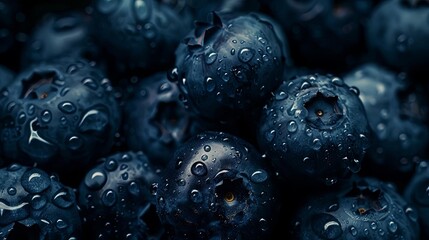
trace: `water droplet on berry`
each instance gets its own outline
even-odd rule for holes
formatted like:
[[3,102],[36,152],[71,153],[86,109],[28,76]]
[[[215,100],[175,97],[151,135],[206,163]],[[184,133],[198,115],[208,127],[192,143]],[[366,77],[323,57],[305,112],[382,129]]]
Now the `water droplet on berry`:
[[118,165],[117,161],[114,159],[110,159],[106,160],[104,164],[104,168],[108,171],[113,171],[117,169]]
[[249,62],[254,56],[254,52],[256,52],[252,49],[248,48],[242,48],[239,52],[238,59],[239,57],[239,60],[245,63]]
[[203,176],[207,174],[207,169],[206,165],[202,162],[198,162],[194,163],[191,167],[191,171],[194,175],[199,176]]
[[357,227],[351,226],[350,226],[349,230],[351,235],[354,236],[356,236],[358,233],[357,229],[355,228]]
[[68,227],[68,225],[64,220],[60,219],[59,218],[56,222],[56,227],[59,229],[63,229],[67,227]]
[[73,103],[72,103],[68,101],[64,102],[63,102],[58,105],[59,110],[60,110],[64,113],[70,114],[75,112],[76,110],[76,108]]
[[409,207],[408,206],[405,210],[405,213],[411,221],[416,222],[418,218],[418,216],[416,212],[413,208]]
[[218,54],[214,52],[210,52],[212,53],[207,53],[205,56],[205,60],[206,64],[210,65],[211,64],[215,62],[217,58]]
[[82,80],[82,84],[93,90],[96,90],[98,87],[98,85],[93,79],[89,78],[85,78]]
[[67,143],[67,146],[72,150],[79,150],[77,149],[81,148],[82,144],[83,144],[81,139],[80,138],[76,136],[71,136],[73,137],[70,137]]
[[290,133],[292,133],[296,132],[298,127],[297,123],[293,120],[292,120],[290,121],[289,122],[287,128]]
[[42,208],[46,205],[47,201],[46,197],[44,196],[39,195],[35,195],[31,198],[30,205],[31,205],[33,209],[38,210]]
[[388,224],[388,230],[393,233],[395,233],[397,231],[398,227],[397,223],[393,221],[390,221]]
[[211,147],[209,145],[205,145],[204,148],[205,153],[206,152],[210,152],[211,151]]
[[52,117],[52,115],[50,111],[48,110],[44,110],[41,114],[41,121],[44,123],[49,123],[51,121]]
[[313,140],[313,144],[312,148],[317,151],[318,149],[319,151],[322,146],[322,144],[320,140],[321,139],[316,138]]
[[105,173],[104,172],[97,169],[93,169],[91,170],[86,175],[84,181],[85,185],[89,188],[95,190],[101,189],[103,187],[107,180],[107,177]]
[[203,201],[203,197],[201,192],[195,189],[192,189],[190,193],[191,201],[195,203],[201,203]]
[[259,221],[260,226],[262,231],[267,231],[269,229],[269,225],[267,220],[263,218],[262,217]]
[[317,235],[318,236],[323,239],[331,240],[339,238],[342,234],[343,232],[341,226],[341,225],[336,218],[331,215],[322,213],[323,214],[318,214],[313,217],[312,220],[312,228]]
[[137,196],[139,195],[140,191],[140,186],[134,181],[130,182],[130,183],[128,187],[129,192],[134,195]]
[[267,180],[268,176],[267,172],[265,170],[259,169],[261,170],[258,170],[252,173],[251,177],[251,181],[257,183],[261,183]]
[[109,189],[105,191],[102,196],[102,201],[105,206],[109,207],[113,206],[116,202],[117,199],[116,192],[110,189]]
[[52,201],[57,207],[62,208],[68,208],[74,204],[72,203],[74,203],[72,198],[68,192],[68,191],[64,189],[60,189],[54,196],[52,199]]
[[27,192],[32,193],[39,193],[43,191],[49,187],[51,182],[49,176],[44,172],[38,169],[31,169],[24,173],[21,179],[21,183],[23,187]]
[[8,194],[12,196],[16,194],[17,192],[16,188],[12,187],[9,187],[7,190]]
[[265,133],[265,139],[269,142],[273,141],[274,138],[276,134],[276,131],[275,130],[271,130],[266,132]]

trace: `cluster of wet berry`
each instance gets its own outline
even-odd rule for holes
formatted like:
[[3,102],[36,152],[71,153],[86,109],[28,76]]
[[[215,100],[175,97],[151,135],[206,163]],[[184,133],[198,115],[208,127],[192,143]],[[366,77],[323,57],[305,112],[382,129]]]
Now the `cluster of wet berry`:
[[239,239],[389,239],[416,240],[429,238],[429,106],[427,77],[429,66],[429,1],[421,0],[147,0],[72,0],[60,1],[0,0],[0,239]]

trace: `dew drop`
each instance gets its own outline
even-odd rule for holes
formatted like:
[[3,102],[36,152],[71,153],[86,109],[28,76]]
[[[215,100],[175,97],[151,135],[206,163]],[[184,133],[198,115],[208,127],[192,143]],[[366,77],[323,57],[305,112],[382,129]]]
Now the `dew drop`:
[[60,189],[54,196],[52,199],[52,201],[57,207],[65,209],[66,208],[68,208],[74,204],[74,200],[71,195],[70,195],[66,189]]
[[23,174],[21,178],[21,183],[23,187],[27,192],[32,193],[39,193],[43,191],[49,187],[51,182],[49,177],[46,173],[41,170],[35,168],[28,171]]
[[218,54],[214,52],[212,52],[205,55],[205,60],[206,64],[210,65],[214,63],[216,61]]
[[254,52],[256,52],[252,49],[248,48],[242,48],[239,52],[238,59],[239,57],[239,60],[245,63],[249,62],[254,56]]
[[281,91],[275,94],[275,100],[276,100],[280,101],[285,99],[289,96],[288,95],[286,92],[282,91]]
[[79,150],[77,149],[81,148],[82,144],[83,144],[81,139],[80,138],[76,136],[71,136],[73,137],[70,137],[67,143],[67,146],[72,150]]
[[298,127],[297,123],[293,120],[292,120],[290,121],[289,122],[287,128],[290,133],[292,133],[296,132]]
[[68,227],[68,225],[64,220],[60,219],[59,218],[56,222],[56,227],[59,229],[63,229]]
[[76,110],[76,108],[73,103],[69,102],[70,101],[66,101],[61,103],[58,105],[59,110],[60,110],[64,113],[70,114],[75,112]]
[[84,181],[85,185],[89,188],[93,190],[97,190],[102,188],[106,182],[107,181],[107,177],[105,173],[104,172],[97,169],[94,169],[90,170],[86,175]]
[[16,194],[17,192],[16,188],[12,187],[9,187],[7,190],[8,194],[12,196]]
[[251,181],[257,183],[261,183],[267,180],[268,176],[267,172],[265,170],[259,169],[261,170],[258,170],[252,173],[251,177]]
[[48,110],[44,110],[41,114],[41,121],[44,123],[49,123],[51,121],[52,117],[52,115],[50,111]]
[[109,189],[105,191],[102,196],[102,201],[105,206],[109,207],[113,206],[116,202],[117,196],[116,197],[116,192],[111,189]]
[[274,138],[276,134],[276,131],[274,130],[270,130],[272,131],[267,131],[265,134],[265,139],[269,142],[273,141]]
[[130,183],[128,187],[129,192],[134,195],[137,196],[139,195],[140,191],[140,186],[134,181],[130,182]]
[[203,176],[207,174],[207,169],[206,165],[202,162],[198,161],[199,162],[196,162],[192,165],[191,170],[192,173],[197,176]]
[[96,90],[98,87],[98,85],[93,79],[89,78],[85,78],[82,80],[82,84],[89,88],[93,90]]
[[388,230],[393,233],[395,233],[397,231],[398,227],[397,223],[393,221],[390,221],[388,224]]
[[211,147],[209,145],[205,145],[204,148],[205,153],[206,152],[210,152],[211,151]]
[[313,140],[313,144],[312,148],[317,151],[320,150],[321,146],[322,148],[322,144],[320,140],[321,139],[316,138]]
[[195,203],[201,203],[203,201],[203,197],[200,191],[199,191],[195,189],[192,189],[190,193],[191,201]]
[[415,212],[414,209],[410,207],[409,207],[405,209],[405,212],[408,217],[411,221],[416,222],[418,218],[418,214],[417,216],[416,210]]
[[211,92],[215,89],[216,85],[214,81],[211,77],[207,77],[205,83],[206,90],[209,92]]
[[355,228],[357,227],[351,226],[349,229],[350,233],[352,236],[356,236],[358,233],[357,229]]
[[43,196],[39,195],[35,195],[31,198],[30,202],[30,206],[31,205],[33,209],[37,210],[41,209],[46,205],[47,201],[47,199]]
[[262,231],[264,231],[264,232],[268,230],[269,229],[269,225],[267,220],[263,218],[262,217],[259,221],[260,226]]
[[113,159],[110,159],[106,160],[104,164],[104,168],[108,171],[113,171],[117,169],[118,165],[117,161]]

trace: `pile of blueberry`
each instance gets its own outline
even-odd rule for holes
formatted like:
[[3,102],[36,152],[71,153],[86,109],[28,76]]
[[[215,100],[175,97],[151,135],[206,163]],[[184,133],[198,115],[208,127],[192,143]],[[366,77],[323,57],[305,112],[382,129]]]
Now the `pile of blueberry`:
[[429,104],[427,77],[429,73],[429,0],[68,0],[60,1],[0,0],[0,239],[66,239],[145,239],[156,240],[185,239],[288,239],[311,240],[357,239],[416,240],[429,238]]

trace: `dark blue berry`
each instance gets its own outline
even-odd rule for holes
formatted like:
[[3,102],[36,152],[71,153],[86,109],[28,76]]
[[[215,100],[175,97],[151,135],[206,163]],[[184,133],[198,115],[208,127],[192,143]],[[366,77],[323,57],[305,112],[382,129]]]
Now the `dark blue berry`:
[[55,177],[50,175],[42,169],[33,167],[27,167],[17,164],[11,164],[6,167],[0,169],[0,238],[7,239],[80,239],[82,233],[80,212],[78,208],[74,190],[63,184]]
[[74,176],[73,170],[82,170],[95,157],[109,152],[113,144],[114,135],[118,131],[120,120],[119,109],[109,81],[103,73],[96,67],[83,60],[68,58],[64,58],[49,62],[36,64],[22,71],[17,75],[12,83],[2,90],[0,101],[0,137],[1,155],[9,161],[15,161],[27,165],[37,164],[44,169],[70,174]]
[[306,240],[351,239],[369,239],[373,240],[396,239],[418,240],[420,236],[420,228],[418,224],[419,214],[403,197],[393,185],[375,178],[358,178],[346,183],[340,190],[328,192],[314,196],[306,201],[299,207],[295,217],[290,224],[291,235],[291,239]]
[[196,22],[195,28],[189,33],[184,42],[176,49],[176,73],[175,77],[178,83],[186,105],[200,116],[217,122],[238,120],[242,116],[247,115],[260,104],[281,81],[282,70],[285,64],[286,51],[285,44],[278,29],[273,27],[274,23],[270,18],[258,13],[239,14],[235,13],[212,13],[212,22]]
[[304,75],[284,82],[274,92],[271,98],[262,109],[258,127],[257,140],[260,147],[267,155],[281,175],[287,179],[292,179],[295,184],[316,184],[325,183],[329,185],[336,183],[339,179],[348,177],[352,173],[356,173],[360,171],[363,159],[369,144],[370,129],[363,104],[359,98],[359,93],[358,89],[346,85],[341,78],[330,75]]
[[180,239],[265,239],[272,235],[272,228],[276,221],[277,198],[272,171],[267,160],[251,145],[242,139],[227,133],[208,131],[194,136],[179,147],[174,156],[174,162],[170,162],[163,174],[157,188],[157,211],[163,223],[172,228],[172,235]]
[[148,157],[152,164],[162,169],[171,161],[174,152],[178,145],[179,145],[190,137],[203,129],[203,125],[199,124],[198,119],[186,110],[179,98],[179,91],[177,85],[168,80],[166,72],[160,72],[145,78],[141,79],[136,83],[126,85],[134,91],[125,99],[123,120],[124,134],[126,139],[126,143],[129,148],[136,151],[143,151]]
[[429,5],[428,1],[418,0],[389,0],[382,1],[372,13],[367,26],[367,43],[369,47],[369,52],[375,55],[375,58],[383,63],[400,70],[411,71],[426,72],[429,65],[428,61],[426,60],[429,53],[429,46],[426,41],[429,37],[429,27],[427,17],[429,13]]
[[[420,87],[412,80],[403,74],[395,73],[382,65],[374,63],[367,63],[357,67],[345,74],[344,80],[348,85],[357,87],[361,91],[359,96],[363,103],[370,126],[373,131],[371,147],[368,152],[370,160],[366,170],[370,170],[379,177],[388,177],[393,180],[398,178],[401,175],[408,175],[415,170],[416,163],[422,158],[428,157],[427,147],[429,143],[429,117],[428,98],[422,87]],[[384,170],[379,172],[380,167]]]
[[[162,232],[157,232],[153,225],[148,225],[148,223],[152,223],[158,219],[155,211],[155,199],[153,193],[153,186],[158,180],[158,176],[149,161],[146,155],[142,152],[119,152],[101,159],[89,170],[79,186],[79,205],[85,218],[84,226],[86,234],[94,239],[147,239],[152,234],[159,234]],[[145,223],[145,215],[150,215],[155,218],[150,218]],[[160,226],[160,224],[154,226]]]

